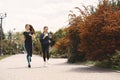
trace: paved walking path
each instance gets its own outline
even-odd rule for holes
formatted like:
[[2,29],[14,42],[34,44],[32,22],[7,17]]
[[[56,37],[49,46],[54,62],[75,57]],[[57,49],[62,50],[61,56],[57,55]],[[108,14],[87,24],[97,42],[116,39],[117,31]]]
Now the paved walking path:
[[64,59],[51,59],[48,66],[47,67],[43,67],[43,61],[41,57],[34,55],[33,54],[32,61],[32,68],[27,68],[26,55],[27,54],[18,54],[20,55],[15,55],[7,58],[0,61],[0,80],[120,80],[120,72],[108,70],[102,69],[97,68],[83,65],[67,64],[66,61],[68,60]]

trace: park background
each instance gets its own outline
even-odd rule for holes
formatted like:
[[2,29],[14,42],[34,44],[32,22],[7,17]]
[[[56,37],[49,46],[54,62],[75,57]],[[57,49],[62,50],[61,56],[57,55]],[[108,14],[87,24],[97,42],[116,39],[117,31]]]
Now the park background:
[[[118,0],[102,0],[104,1],[99,1],[96,7],[89,5],[91,6],[88,6],[82,5],[82,9],[81,7],[73,7],[74,9],[69,11],[69,14],[66,16],[68,20],[68,25],[64,27],[60,28],[56,31],[50,31],[50,32],[53,36],[54,44],[50,50],[51,57],[54,58],[67,58],[69,63],[79,63],[90,64],[101,67],[117,69],[120,70],[120,24],[120,1]],[[0,57],[2,58],[8,55],[13,55],[21,53],[23,53],[23,44],[21,41],[22,32],[18,32],[14,30],[17,28],[14,28],[4,33],[4,29],[1,29],[1,41],[0,40],[1,48],[2,52]],[[37,33],[36,39],[33,40],[34,46],[34,54],[38,55],[42,55],[40,42],[39,41],[39,36],[42,32],[42,30],[40,31],[36,29],[36,35]],[[77,13],[74,13],[74,10],[77,10]],[[55,26],[57,28],[61,26]]]

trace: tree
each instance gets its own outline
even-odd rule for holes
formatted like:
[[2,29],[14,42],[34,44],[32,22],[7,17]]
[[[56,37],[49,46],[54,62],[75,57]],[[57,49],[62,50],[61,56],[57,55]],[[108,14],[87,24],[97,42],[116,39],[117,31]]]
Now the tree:
[[[72,60],[72,62],[75,62],[80,59],[81,60],[97,60],[102,61],[106,59],[110,59],[110,58],[115,52],[115,51],[120,49],[120,10],[119,1],[116,2],[116,5],[110,4],[109,3],[107,0],[103,0],[103,1],[99,3],[98,7],[93,11],[93,7],[92,9],[90,9],[87,7],[83,6],[84,8],[84,10],[79,9],[81,8],[75,7],[76,10],[77,8],[80,12],[80,14],[81,15],[77,16],[73,13],[68,15],[71,17],[69,21],[70,25],[66,30],[66,36],[62,38],[64,39],[64,38],[69,40],[69,46],[66,46],[66,47],[70,49],[70,55],[69,60],[73,59]],[[63,44],[63,41],[65,42],[66,41],[64,40],[61,40],[61,43]],[[61,45],[59,45],[59,46],[63,46]],[[80,56],[79,57],[79,58],[76,57]],[[64,42],[64,46],[65,44]]]
[[[81,43],[79,49],[79,50],[84,52],[86,56],[87,59],[94,60],[101,60],[101,61],[108,58],[114,54],[116,49],[120,49],[120,20],[119,21],[120,15],[119,16],[120,12],[120,8],[119,6],[117,7],[116,5],[116,7],[109,5],[107,1],[104,0],[103,3],[98,5],[98,8],[97,8],[95,13],[89,15],[84,18],[84,25],[83,25],[79,28],[82,29],[80,35]],[[85,16],[84,14],[82,15]],[[83,12],[85,13],[87,12]],[[81,24],[80,22],[79,24]]]

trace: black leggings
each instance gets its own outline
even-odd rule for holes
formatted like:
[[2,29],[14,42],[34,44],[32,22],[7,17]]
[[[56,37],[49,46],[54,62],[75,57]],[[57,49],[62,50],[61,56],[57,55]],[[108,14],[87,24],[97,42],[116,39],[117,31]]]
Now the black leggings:
[[43,57],[44,62],[46,62],[46,57],[47,59],[48,60],[49,60],[49,56],[50,58],[49,53],[49,44],[42,44]]

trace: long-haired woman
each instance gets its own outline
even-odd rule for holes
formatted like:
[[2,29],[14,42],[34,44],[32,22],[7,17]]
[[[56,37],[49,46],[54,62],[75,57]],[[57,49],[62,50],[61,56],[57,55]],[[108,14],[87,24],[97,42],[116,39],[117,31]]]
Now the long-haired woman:
[[30,64],[33,51],[33,47],[32,38],[35,38],[35,31],[33,27],[31,26],[33,25],[27,24],[25,26],[26,31],[24,33],[23,31],[24,39],[24,46],[26,53],[27,51],[27,56],[28,68],[31,68],[31,64]]

